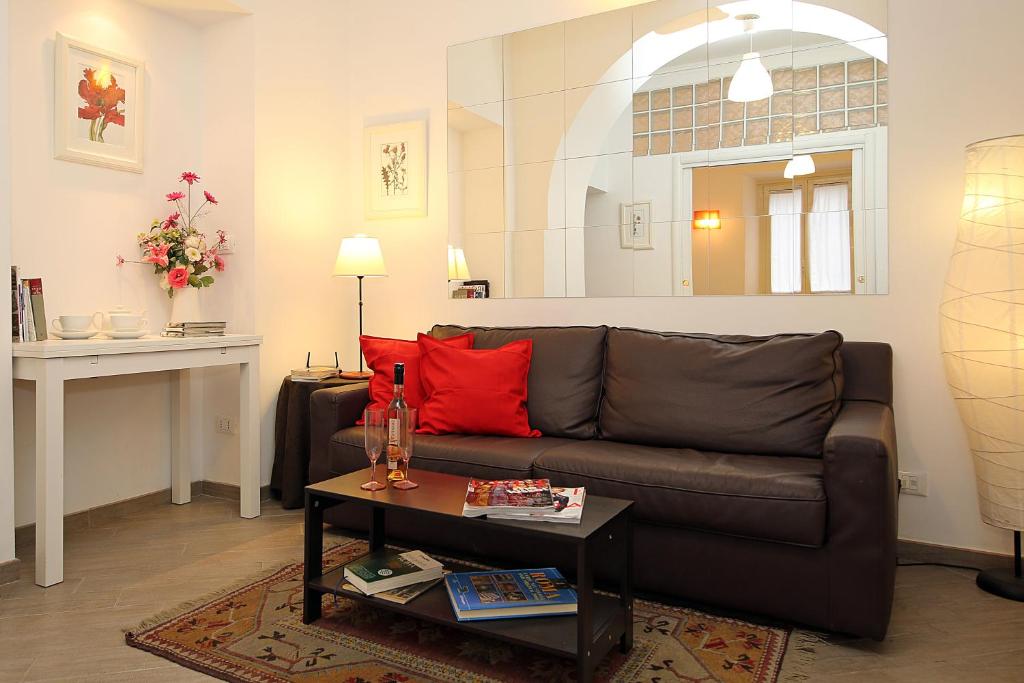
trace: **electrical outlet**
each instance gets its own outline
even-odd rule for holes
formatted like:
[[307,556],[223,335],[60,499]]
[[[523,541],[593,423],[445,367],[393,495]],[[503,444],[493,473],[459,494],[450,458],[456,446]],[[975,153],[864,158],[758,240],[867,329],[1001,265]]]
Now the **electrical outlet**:
[[928,496],[928,487],[927,474],[922,472],[899,471],[898,478],[901,484],[900,493],[908,495],[924,496]]
[[217,416],[217,432],[224,434],[234,434],[234,422],[231,417],[223,416]]

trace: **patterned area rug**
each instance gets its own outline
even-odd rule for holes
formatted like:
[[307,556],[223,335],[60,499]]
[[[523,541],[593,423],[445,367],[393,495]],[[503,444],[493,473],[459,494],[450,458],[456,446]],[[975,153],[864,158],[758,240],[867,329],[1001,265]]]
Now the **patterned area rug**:
[[[266,576],[159,615],[126,634],[126,642],[192,669],[229,681],[269,683],[306,681],[354,683],[516,682],[549,683],[575,680],[574,662],[416,620],[345,599],[325,597],[323,618],[313,625],[302,624],[302,564],[290,564]],[[635,646],[627,656],[614,650],[599,667],[596,680],[620,683],[690,681],[769,683],[804,679],[801,671],[814,655],[810,635],[709,615],[693,610],[637,600],[635,606]],[[365,541],[351,541],[325,552],[325,570],[366,553]]]

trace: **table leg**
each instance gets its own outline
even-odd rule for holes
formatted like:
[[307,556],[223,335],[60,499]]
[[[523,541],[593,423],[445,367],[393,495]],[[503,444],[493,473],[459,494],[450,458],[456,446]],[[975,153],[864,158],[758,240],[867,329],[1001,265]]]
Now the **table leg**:
[[385,544],[385,508],[379,507],[373,507],[371,510],[371,517],[369,529],[369,547],[371,552],[382,549]]
[[64,474],[63,470],[64,410],[64,379],[61,371],[62,359],[46,360],[45,370],[36,379],[35,393],[36,421],[36,503],[36,559],[35,580],[37,584],[44,587],[54,585],[63,581],[63,512]]
[[177,371],[177,378],[172,382],[171,415],[171,478],[172,500],[173,504],[188,504],[191,499],[191,458],[201,450],[201,403],[200,388],[195,371],[187,369]]
[[239,423],[240,445],[240,513],[242,517],[251,518],[260,516],[260,467],[259,376],[259,349],[254,347],[250,352],[249,362],[240,364],[240,416]]
[[625,613],[625,629],[620,641],[620,652],[627,653],[633,648],[633,639],[634,623],[632,585],[633,551],[631,512],[627,511],[623,517],[622,528],[620,535],[620,542],[623,547],[623,552],[619,554],[623,559],[620,577],[620,601]]
[[577,553],[577,575],[576,588],[578,600],[577,622],[578,626],[577,637],[577,683],[590,683],[593,679],[594,662],[592,661],[593,627],[592,605],[593,599],[593,579],[591,563],[588,554],[588,545],[586,541],[581,541],[578,546]]
[[311,590],[308,586],[310,580],[321,577],[323,573],[323,507],[321,501],[307,492],[305,498],[304,541],[304,577],[303,610],[302,622],[308,625],[320,618],[322,614],[322,593]]

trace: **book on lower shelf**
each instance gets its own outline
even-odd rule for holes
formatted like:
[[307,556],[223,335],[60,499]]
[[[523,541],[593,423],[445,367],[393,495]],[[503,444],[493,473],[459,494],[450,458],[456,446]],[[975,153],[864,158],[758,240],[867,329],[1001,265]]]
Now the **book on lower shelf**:
[[577,594],[556,568],[527,569],[453,573],[443,577],[457,620],[464,621],[534,617],[539,616],[571,615],[577,613]]
[[533,521],[542,521],[558,523],[577,524],[581,523],[586,491],[583,487],[568,488],[552,487],[553,509],[534,509],[530,508],[496,511],[487,515],[489,519],[507,519]]
[[435,579],[442,578],[442,565],[426,554],[417,550],[402,552],[391,550],[380,550],[368,554],[347,564],[344,568],[343,577],[365,595],[372,595]]
[[515,510],[554,511],[554,506],[549,479],[497,480],[486,480],[470,479],[463,510],[463,517],[476,517],[504,511]]
[[[436,578],[387,591],[383,591],[372,595],[375,598],[398,604],[406,604],[424,593],[439,583],[443,577]],[[342,586],[343,589],[358,594],[365,595],[356,587],[347,581]]]

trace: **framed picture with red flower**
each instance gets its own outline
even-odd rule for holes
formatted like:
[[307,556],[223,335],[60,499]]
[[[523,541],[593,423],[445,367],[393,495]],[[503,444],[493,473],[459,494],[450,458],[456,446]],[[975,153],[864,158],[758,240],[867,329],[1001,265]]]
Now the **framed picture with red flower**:
[[141,173],[143,169],[143,104],[144,62],[84,43],[58,32],[55,39],[54,156],[58,159]]
[[427,124],[425,120],[414,120],[400,123],[370,126],[365,129],[365,215],[367,219],[398,218],[425,216],[427,212]]

